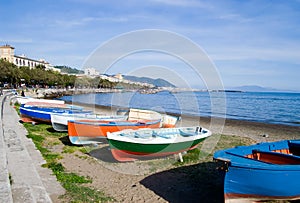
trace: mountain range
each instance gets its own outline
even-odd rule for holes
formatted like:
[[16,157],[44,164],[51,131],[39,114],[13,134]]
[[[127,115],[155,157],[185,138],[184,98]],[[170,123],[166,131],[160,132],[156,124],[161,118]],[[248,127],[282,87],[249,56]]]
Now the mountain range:
[[252,92],[286,92],[286,90],[282,90],[268,87],[263,87],[256,85],[243,85],[245,86],[241,86],[230,88],[230,89],[239,91]]
[[158,87],[176,87],[176,86],[169,82],[165,80],[160,78],[156,79],[151,78],[147,77],[140,77],[134,76],[122,75],[124,79],[136,82],[139,82],[152,84]]

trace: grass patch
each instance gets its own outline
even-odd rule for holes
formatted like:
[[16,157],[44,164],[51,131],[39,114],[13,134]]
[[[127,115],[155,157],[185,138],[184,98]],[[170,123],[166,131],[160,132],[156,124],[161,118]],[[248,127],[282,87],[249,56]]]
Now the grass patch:
[[78,147],[74,146],[64,146],[63,149],[62,153],[70,153],[71,154],[77,151],[78,151]]
[[[113,201],[113,198],[105,196],[104,192],[82,185],[83,184],[87,184],[93,181],[88,177],[80,176],[74,173],[67,172],[62,164],[57,161],[62,158],[61,154],[51,152],[51,146],[56,145],[60,143],[62,138],[67,136],[67,133],[54,132],[53,129],[46,124],[33,125],[29,123],[23,123],[24,127],[27,129],[28,133],[27,137],[32,139],[36,147],[41,153],[47,163],[42,166],[51,169],[58,180],[66,190],[66,193],[60,198],[67,200],[67,202],[82,202],[86,203],[93,202],[102,202]],[[76,151],[80,151],[87,154],[87,150],[83,147],[71,146],[65,146],[62,153],[73,153]]]
[[[231,148],[237,146],[250,145],[255,143],[255,141],[249,138],[237,136],[216,135],[215,135],[213,136],[218,137],[219,137],[218,141],[213,151],[222,150],[222,149]],[[189,151],[185,154],[183,156],[183,162],[179,162],[179,161],[174,164],[175,166],[179,166],[207,161],[211,161],[213,156],[213,153],[209,154],[202,151],[201,148],[203,144],[203,141],[198,147],[194,149]]]

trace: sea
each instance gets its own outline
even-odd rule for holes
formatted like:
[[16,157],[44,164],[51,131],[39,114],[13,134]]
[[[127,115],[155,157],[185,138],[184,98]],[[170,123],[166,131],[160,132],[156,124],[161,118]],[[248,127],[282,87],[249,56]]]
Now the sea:
[[210,117],[218,117],[230,119],[252,121],[264,123],[279,124],[294,126],[300,126],[300,93],[274,92],[177,92],[173,93],[168,91],[163,91],[153,94],[145,94],[138,92],[106,93],[98,93],[82,94],[70,96],[65,96],[59,99],[69,102],[77,102],[85,104],[122,108],[135,108],[148,109],[171,114]]

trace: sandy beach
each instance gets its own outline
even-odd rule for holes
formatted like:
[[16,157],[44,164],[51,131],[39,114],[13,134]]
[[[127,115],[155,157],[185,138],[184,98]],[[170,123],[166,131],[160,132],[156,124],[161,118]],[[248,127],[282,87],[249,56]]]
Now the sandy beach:
[[[67,169],[78,174],[91,177],[93,181],[90,186],[98,189],[112,197],[118,202],[216,202],[223,202],[222,177],[216,169],[217,165],[210,157],[206,157],[210,161],[201,161],[197,164],[193,164],[186,166],[182,166],[174,167],[174,163],[179,161],[176,156],[163,159],[151,160],[140,160],[133,162],[122,163],[115,161],[110,152],[107,143],[104,143],[91,150],[86,159],[82,159],[82,155],[77,154],[64,154],[63,159],[61,161]],[[202,144],[201,150],[206,150],[213,154],[214,148],[220,139],[219,134],[227,135],[229,140],[235,135],[236,139],[245,140],[249,143],[265,142],[286,139],[295,139],[299,138],[300,132],[300,128],[282,125],[277,125],[235,120],[226,120],[223,127],[220,120],[214,121],[217,125],[211,125],[211,119],[183,116],[177,125],[180,126],[190,126],[199,124],[204,127],[211,129],[214,135]],[[107,107],[91,107],[86,106],[86,108],[91,108],[102,114],[108,114],[115,113],[115,109]],[[69,144],[67,138],[64,144]],[[213,131],[215,130],[222,130],[219,132]]]
[[[217,168],[218,164],[213,161],[212,156],[220,139],[233,139],[241,143],[247,143],[251,144],[261,142],[266,142],[287,139],[298,139],[300,135],[300,127],[295,127],[283,125],[278,125],[236,120],[203,118],[188,116],[182,116],[180,121],[178,121],[177,126],[191,126],[200,125],[211,130],[214,134],[202,143],[199,149],[210,154],[199,158],[199,162],[190,164],[178,165],[178,156],[172,156],[164,158],[149,160],[138,160],[134,162],[117,162],[110,153],[108,144],[105,139],[101,144],[93,146],[87,146],[86,149],[89,153],[84,153],[77,151],[74,153],[63,153],[63,147],[68,146],[75,147],[69,141],[67,136],[60,138],[60,143],[51,147],[51,151],[62,154],[62,158],[60,161],[69,172],[73,172],[80,175],[90,177],[93,181],[86,186],[88,186],[103,191],[106,195],[111,197],[117,202],[205,202],[223,202],[223,178]],[[99,114],[116,114],[116,108],[89,105],[75,104],[83,106],[87,109],[92,110]],[[54,203],[68,202],[68,200],[55,197],[51,197]]]

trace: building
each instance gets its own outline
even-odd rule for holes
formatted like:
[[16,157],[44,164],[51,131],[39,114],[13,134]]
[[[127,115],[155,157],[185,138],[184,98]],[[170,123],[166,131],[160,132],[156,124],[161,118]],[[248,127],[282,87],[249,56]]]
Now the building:
[[84,70],[84,74],[88,76],[99,76],[99,72],[94,68],[85,68]]
[[27,66],[30,68],[34,68],[39,65],[42,65],[46,67],[46,70],[51,70],[59,72],[62,70],[55,68],[48,62],[43,59],[37,60],[28,58],[24,55],[18,56],[14,53],[15,48],[9,45],[2,45],[4,46],[0,46],[0,58],[8,61],[14,64],[19,67],[23,66]]

